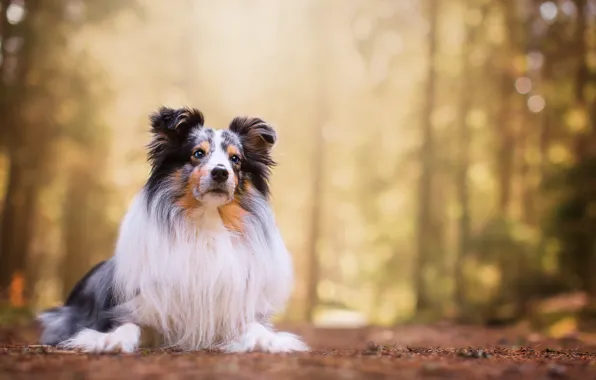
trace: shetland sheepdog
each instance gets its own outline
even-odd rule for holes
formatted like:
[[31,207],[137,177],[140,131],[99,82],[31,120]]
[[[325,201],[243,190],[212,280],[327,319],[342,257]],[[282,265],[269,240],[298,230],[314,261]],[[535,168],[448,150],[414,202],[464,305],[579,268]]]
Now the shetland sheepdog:
[[285,307],[293,286],[293,263],[277,226],[269,201],[270,193],[269,178],[275,162],[270,153],[278,137],[273,128],[260,118],[236,117],[226,129],[218,130],[205,126],[203,113],[193,108],[176,109],[162,107],[150,116],[152,138],[146,149],[151,170],[145,185],[135,196],[121,223],[114,256],[96,265],[75,285],[64,305],[43,311],[38,317],[42,330],[40,343],[87,352],[134,352],[143,346],[145,331],[155,337],[160,347],[169,347],[185,351],[207,349],[235,352],[258,351],[276,353],[306,351],[310,349],[296,334],[274,331],[270,318]]

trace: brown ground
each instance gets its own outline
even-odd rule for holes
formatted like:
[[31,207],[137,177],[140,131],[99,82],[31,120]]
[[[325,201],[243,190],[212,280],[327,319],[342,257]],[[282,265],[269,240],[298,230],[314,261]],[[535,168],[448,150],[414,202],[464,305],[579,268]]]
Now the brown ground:
[[25,346],[35,342],[35,332],[27,329],[0,329],[0,379],[123,379],[127,380],[146,379],[354,379],[526,379],[596,379],[596,345],[588,338],[547,339],[534,334],[529,335],[513,329],[485,329],[444,324],[432,326],[405,326],[394,329],[373,328],[357,329],[315,329],[308,327],[298,327],[291,329],[303,336],[314,349],[313,353],[290,355],[247,354],[241,355],[229,355],[212,352],[183,353],[179,352],[143,351],[137,354],[87,355],[75,353],[57,353],[43,347]]

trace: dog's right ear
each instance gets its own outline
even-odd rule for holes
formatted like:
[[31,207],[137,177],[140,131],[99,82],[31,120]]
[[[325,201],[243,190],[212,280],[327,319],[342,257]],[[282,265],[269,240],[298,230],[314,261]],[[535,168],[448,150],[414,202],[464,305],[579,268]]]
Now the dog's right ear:
[[162,107],[157,111],[150,115],[151,130],[153,137],[148,145],[148,159],[154,166],[164,157],[164,153],[172,149],[176,150],[184,141],[192,128],[198,129],[202,128],[204,124],[204,119],[203,115],[199,110],[192,108],[186,108],[174,109],[166,107]]
[[194,108],[184,107],[186,108],[174,109],[164,106],[150,116],[151,130],[155,135],[165,138],[168,140],[180,139],[184,139],[192,128],[202,128],[204,124],[204,117],[201,111]]

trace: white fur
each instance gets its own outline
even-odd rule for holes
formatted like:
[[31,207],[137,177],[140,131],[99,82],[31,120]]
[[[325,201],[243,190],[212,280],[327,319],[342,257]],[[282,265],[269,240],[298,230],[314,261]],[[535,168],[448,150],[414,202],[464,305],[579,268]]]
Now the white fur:
[[237,339],[225,345],[223,348],[226,352],[236,352],[259,351],[274,353],[287,353],[295,351],[307,351],[308,348],[296,335],[285,332],[274,332],[261,323],[251,323],[246,327],[246,332]]
[[199,187],[193,189],[193,194],[195,198],[204,204],[214,206],[219,206],[230,201],[234,198],[235,183],[236,181],[234,172],[227,152],[222,149],[222,130],[215,132],[212,143],[212,149],[210,153],[203,169],[205,172],[209,173],[216,167],[223,167],[228,171],[229,175],[225,183],[225,187],[229,193],[227,196],[223,194],[217,194],[206,192],[212,185],[212,181],[210,176],[203,176]]
[[228,180],[230,184],[234,184],[233,177],[233,173],[232,166],[229,159],[227,152],[222,149],[222,131],[220,130],[214,134],[213,138],[212,147],[212,151],[206,164],[206,169],[209,171],[217,166],[222,166],[226,168],[230,173]]
[[125,302],[122,306],[128,313],[128,318],[138,324],[156,329],[162,334],[167,345],[189,350],[220,348],[231,352],[261,350],[272,352],[304,351],[309,348],[292,334],[273,332],[266,324],[271,316],[283,307],[290,293],[293,280],[290,257],[277,230],[268,231],[272,238],[269,244],[249,222],[242,237],[225,229],[216,207],[208,207],[195,210],[189,218],[180,218],[177,226],[168,233],[160,223],[148,215],[144,193],[140,193],[134,201],[123,222],[115,258],[115,283],[118,297]]
[[116,352],[133,353],[138,347],[140,342],[141,330],[137,325],[131,323],[127,323],[120,326],[108,333],[102,333],[95,330],[87,329],[82,330],[72,338],[59,344],[59,347],[70,349],[78,349],[87,352],[92,352],[96,353],[105,352]]

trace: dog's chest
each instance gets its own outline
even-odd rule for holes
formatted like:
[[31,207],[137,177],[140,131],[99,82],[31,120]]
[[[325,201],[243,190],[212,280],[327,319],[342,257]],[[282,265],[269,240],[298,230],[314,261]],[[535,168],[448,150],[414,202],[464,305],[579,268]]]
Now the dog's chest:
[[168,250],[168,254],[161,257],[159,265],[162,269],[161,274],[156,280],[160,286],[182,294],[187,297],[192,294],[197,296],[192,299],[200,299],[216,297],[221,293],[238,292],[243,292],[245,287],[245,279],[249,276],[252,270],[252,265],[247,248],[239,242],[234,240],[227,234],[204,234],[193,240],[171,241]]
[[162,247],[162,252],[155,252],[150,256],[159,258],[145,267],[145,281],[141,288],[139,303],[140,318],[148,325],[152,325],[173,334],[168,341],[185,340],[186,333],[192,335],[189,339],[197,344],[211,342],[218,337],[233,334],[234,330],[254,313],[260,289],[257,270],[259,266],[250,250],[241,241],[236,241],[228,234],[205,234],[195,239],[172,240]]

